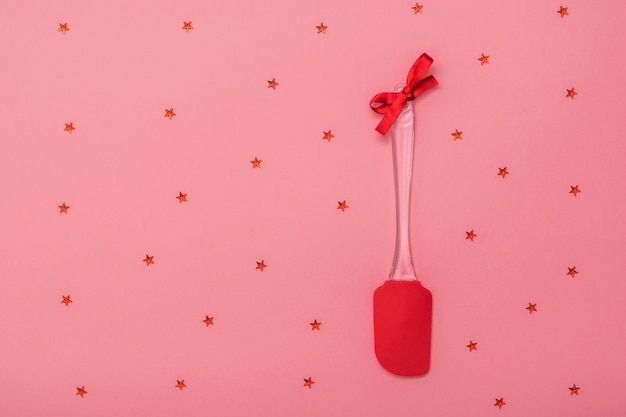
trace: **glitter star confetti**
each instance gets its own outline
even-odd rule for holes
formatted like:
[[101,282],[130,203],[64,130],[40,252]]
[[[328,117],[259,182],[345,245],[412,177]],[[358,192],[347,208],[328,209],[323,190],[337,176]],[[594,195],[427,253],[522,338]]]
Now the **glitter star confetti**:
[[165,113],[166,112],[164,116],[165,117],[169,118],[171,121],[175,115],[176,117],[176,115],[173,110],[173,108],[169,109],[165,109]]
[[534,312],[538,311],[536,307],[536,304],[533,304],[529,302],[528,307],[524,308],[530,311],[528,312],[531,314]]
[[453,137],[454,141],[458,140],[462,140],[462,136],[463,132],[459,132],[458,129],[455,129],[455,132],[451,133],[451,134]]
[[489,64],[489,60],[488,62],[489,56],[485,56],[485,55],[481,53],[481,57],[480,57],[476,60],[479,60],[481,64],[481,66],[485,64]]
[[255,269],[257,269],[261,271],[262,272],[264,271],[264,267],[265,268],[269,265],[264,264],[264,260],[263,260],[259,262],[257,261],[256,263],[257,265]]
[[179,192],[179,195],[174,198],[176,198],[178,199],[180,204],[184,203],[182,202],[187,202],[187,194],[183,194],[182,192]]
[[474,341],[470,340],[468,345],[465,346],[469,349],[469,352],[472,352],[473,350],[477,350],[477,342],[472,342]]
[[569,193],[574,195],[576,198],[577,193],[581,192],[578,187],[580,186],[576,185],[574,186],[570,186],[571,189],[570,189]]
[[279,83],[275,81],[274,77],[270,82],[268,79],[268,87],[266,88],[271,88],[275,90]]
[[326,26],[322,23],[321,22],[319,26],[316,26],[317,30],[317,33],[324,33],[325,35],[327,27],[329,26]]
[[420,13],[424,13],[422,11],[423,5],[419,5],[417,2],[412,8],[414,10],[414,14]]
[[62,300],[61,303],[64,303],[66,306],[67,307],[70,305],[68,304],[74,302],[70,299],[70,295],[66,295],[68,296],[62,296]]
[[474,238],[477,237],[477,234],[475,234],[473,228],[472,230],[468,232],[464,232],[466,233],[466,240],[469,240],[473,242]]
[[66,23],[59,23],[59,26],[58,31],[62,32],[62,34],[66,34],[65,33],[70,30],[67,25],[69,25]]
[[177,385],[176,383],[175,387],[180,389],[181,392],[186,386],[185,382],[184,384],[184,379],[182,380],[177,380]]
[[323,136],[322,140],[327,140],[329,143],[333,137],[334,139],[334,135],[331,132],[331,130],[327,131],[325,131],[323,132]]
[[346,211],[344,210],[350,207],[346,204],[346,200],[345,200],[341,202],[338,201],[338,205],[337,209],[339,209],[343,212]]
[[256,156],[254,159],[255,160],[250,161],[251,164],[253,169],[256,168],[261,168],[261,164],[262,160],[258,160]]
[[203,321],[207,328],[210,325],[214,325],[213,321],[213,317],[209,317],[208,315],[205,315],[205,319]]
[[73,122],[68,123],[70,124],[66,123],[65,122],[65,126],[64,131],[66,131],[70,134],[73,133],[71,132],[77,128],[74,128],[73,126]]
[[146,258],[142,261],[146,262],[146,266],[148,266],[155,263],[153,259],[154,257],[155,256],[150,256],[146,254]]
[[76,390],[77,390],[76,395],[80,395],[78,396],[84,397],[85,394],[87,394],[87,391],[86,391],[84,386],[80,386],[82,387],[77,387]]
[[68,208],[69,210],[70,206],[67,206],[64,201],[62,204],[63,205],[58,206],[59,210],[59,213],[68,213]]
[[320,330],[321,322],[317,322],[315,319],[313,323],[309,323],[312,327],[311,331],[312,330]]
[[581,388],[576,386],[576,384],[573,385],[573,386],[569,388],[570,392],[570,395],[579,395],[579,392],[578,392]]
[[577,273],[578,275],[578,271],[577,271],[575,266],[571,268],[569,266],[568,269],[567,275],[570,275],[573,279]]
[[560,6],[560,9],[556,12],[560,14],[561,18],[565,17],[564,16],[569,14],[568,11],[568,7],[566,7]]
[[496,403],[493,405],[499,407],[500,409],[506,404],[503,400],[503,398],[497,399],[496,397]]
[[305,387],[312,388],[312,386],[315,382],[315,380],[314,382],[310,376],[308,379],[304,379],[305,383],[304,384]]
[[572,89],[567,89],[567,93],[566,98],[571,98],[573,101],[575,96],[576,95],[578,94],[572,86]]
[[505,168],[498,168],[500,173],[496,174],[502,176],[503,179],[506,178],[504,177],[510,173],[507,171],[507,167],[503,167]]
[[188,34],[190,30],[193,29],[192,22],[187,22],[183,21],[184,24],[182,28],[184,31],[185,29]]

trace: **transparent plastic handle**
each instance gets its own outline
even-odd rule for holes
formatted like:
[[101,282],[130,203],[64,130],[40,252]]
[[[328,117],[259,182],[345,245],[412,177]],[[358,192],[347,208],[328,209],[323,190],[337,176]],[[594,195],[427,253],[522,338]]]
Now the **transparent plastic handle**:
[[[409,100],[391,128],[395,185],[396,211],[396,245],[394,259],[390,275],[390,280],[413,281],[417,280],[412,261],[410,246],[409,226],[410,210],[410,201],[414,139],[414,114],[412,104]],[[402,90],[405,84],[400,84],[395,87],[396,92]]]

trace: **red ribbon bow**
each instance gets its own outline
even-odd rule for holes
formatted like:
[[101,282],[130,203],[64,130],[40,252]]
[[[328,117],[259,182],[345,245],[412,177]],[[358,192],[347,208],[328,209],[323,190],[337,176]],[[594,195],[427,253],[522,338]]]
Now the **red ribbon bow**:
[[404,107],[407,101],[415,99],[418,95],[434,86],[438,85],[437,80],[431,75],[425,78],[422,78],[434,60],[428,54],[424,53],[415,61],[408,74],[406,85],[400,92],[387,92],[377,94],[370,102],[370,107],[376,112],[384,115],[382,119],[375,129],[384,136],[386,134]]

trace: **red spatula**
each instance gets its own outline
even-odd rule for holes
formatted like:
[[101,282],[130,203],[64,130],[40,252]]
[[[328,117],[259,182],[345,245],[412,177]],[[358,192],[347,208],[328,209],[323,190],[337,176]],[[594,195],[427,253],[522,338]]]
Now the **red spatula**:
[[[418,376],[428,372],[430,365],[432,298],[430,291],[422,286],[416,276],[412,262],[409,239],[410,196],[414,139],[414,116],[411,101],[401,99],[404,106],[391,126],[395,184],[397,230],[395,255],[389,280],[374,291],[374,329],[376,357],[382,366],[391,373],[403,376]],[[419,88],[419,81],[423,84],[420,92],[437,84],[432,76],[422,80],[412,81],[410,72],[407,85],[398,85],[393,94],[404,94],[411,91],[406,87]],[[425,54],[420,59],[429,59],[428,65],[421,71],[420,77],[433,60]],[[412,69],[412,71],[418,66],[419,59]],[[414,99],[413,95],[408,100]]]

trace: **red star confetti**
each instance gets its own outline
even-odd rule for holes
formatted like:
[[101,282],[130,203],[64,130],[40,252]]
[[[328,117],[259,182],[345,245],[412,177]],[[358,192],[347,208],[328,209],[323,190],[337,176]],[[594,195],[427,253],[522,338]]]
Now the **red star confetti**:
[[255,160],[250,161],[251,164],[253,169],[256,168],[261,168],[261,164],[262,160],[258,160],[256,156],[254,159]]
[[58,31],[62,32],[62,34],[66,34],[65,33],[70,30],[67,25],[67,23],[59,23],[59,26]]
[[503,400],[503,398],[499,398],[501,399],[496,399],[496,403],[493,405],[499,407],[500,409],[506,404]]
[[177,385],[176,383],[175,387],[180,389],[181,392],[186,386],[185,382],[184,384],[184,379],[182,380],[177,380]]
[[176,115],[173,110],[173,108],[169,109],[165,109],[165,113],[166,112],[164,116],[165,117],[169,118],[171,121],[173,117],[176,116]]
[[264,267],[265,268],[269,265],[264,264],[264,260],[263,260],[259,262],[256,262],[257,265],[255,269],[259,269],[262,273],[264,271]]
[[565,15],[568,15],[568,7],[566,7],[560,6],[560,9],[556,12],[559,13],[561,16],[562,19]]
[[462,133],[464,132],[459,132],[458,129],[455,129],[455,132],[451,133],[452,137],[453,136],[455,142],[458,138],[458,140],[462,140]]
[[510,173],[507,171],[507,167],[503,167],[505,168],[498,168],[500,173],[496,174],[502,176],[503,179],[506,178],[504,177]]
[[57,207],[60,209],[59,213],[68,213],[68,208],[69,210],[70,206],[67,206],[64,201],[63,204]]
[[87,395],[87,391],[86,391],[84,386],[83,386],[75,388],[77,389],[76,395],[80,395],[82,398],[86,393]]
[[64,303],[66,306],[67,307],[70,305],[68,304],[74,302],[70,299],[70,295],[67,296],[62,296],[62,300],[61,303]]
[[142,261],[146,262],[146,266],[149,266],[150,264],[154,264],[154,262],[153,260],[154,256],[150,256],[146,254],[146,258]]
[[577,185],[575,186],[570,186],[571,189],[570,189],[569,193],[574,195],[576,198],[577,193],[581,192],[578,187],[580,187]]
[[573,279],[577,273],[578,275],[578,271],[577,271],[575,266],[571,268],[569,266],[568,269],[567,275],[570,275]]
[[477,234],[475,234],[473,228],[470,232],[466,232],[466,240],[469,240],[473,242],[474,238],[477,237]]
[[73,126],[73,122],[68,123],[70,124],[66,123],[65,122],[65,126],[64,131],[67,131],[70,135],[74,129],[75,131],[75,128]]
[[318,322],[316,321],[318,320],[314,320],[314,322],[309,324],[312,326],[312,331],[315,330],[320,330],[320,327],[322,323]]
[[186,200],[187,194],[183,194],[182,192],[179,192],[179,195],[175,197],[179,200],[180,205],[181,204],[184,202],[187,202],[187,198]]
[[530,311],[528,312],[531,314],[534,312],[539,311],[536,308],[536,304],[533,304],[529,302],[528,307],[524,308]]
[[322,140],[327,140],[329,143],[333,137],[334,139],[334,134],[333,136],[330,129],[329,131],[325,131],[323,132],[323,136]]
[[338,205],[337,209],[339,209],[343,212],[346,211],[344,210],[350,207],[346,204],[346,200],[345,200],[341,202],[338,201]]
[[489,60],[488,62],[489,56],[485,56],[485,55],[481,53],[481,57],[480,57],[476,60],[479,60],[481,64],[481,66],[485,64],[489,64]]
[[574,100],[575,95],[577,95],[578,94],[572,86],[572,89],[567,89],[567,93],[566,97],[571,99]]
[[184,31],[185,29],[188,34],[190,30],[193,29],[191,20],[190,22],[185,22],[184,20],[184,24],[182,28]]
[[206,315],[204,320],[203,321],[207,328],[210,325],[214,325],[213,321],[213,317],[208,317],[210,316]]
[[414,10],[414,14],[420,13],[424,13],[422,11],[423,5],[419,5],[417,2],[412,8]]
[[474,341],[470,340],[468,345],[465,346],[469,349],[469,352],[472,352],[473,350],[477,350],[477,342],[472,342]]
[[322,23],[321,22],[319,26],[316,26],[317,30],[317,33],[324,33],[325,35],[327,27],[329,26],[326,26]]
[[268,79],[268,87],[266,88],[271,88],[275,90],[279,83],[275,81],[274,77],[270,82]]
[[576,384],[573,385],[573,386],[569,388],[570,392],[570,395],[579,395],[578,391],[582,388],[576,386]]
[[305,387],[312,388],[312,386],[315,382],[315,380],[314,382],[310,376],[308,379],[304,379],[305,383],[304,384]]

